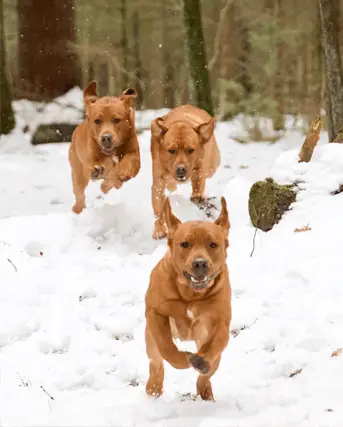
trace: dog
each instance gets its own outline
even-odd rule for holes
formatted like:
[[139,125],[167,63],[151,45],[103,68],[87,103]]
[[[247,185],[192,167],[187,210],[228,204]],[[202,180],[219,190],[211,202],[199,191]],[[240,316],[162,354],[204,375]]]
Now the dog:
[[75,203],[72,209],[78,215],[85,207],[85,190],[90,180],[97,180],[102,179],[101,190],[105,194],[112,188],[120,189],[123,183],[136,176],[140,169],[140,153],[135,126],[135,115],[132,105],[132,101],[136,96],[135,90],[130,88],[126,90],[118,97],[110,96],[98,97],[96,89],[97,85],[96,81],[91,81],[84,91],[85,120],[77,126],[73,133],[69,153],[69,162],[71,167],[73,191],[75,198]]
[[[197,380],[197,392],[203,400],[214,400],[210,379],[218,368],[222,354],[228,343],[231,318],[231,291],[228,270],[226,263],[226,253],[228,246],[229,218],[225,198],[221,199],[221,212],[216,222],[194,221],[182,223],[172,214],[168,197],[166,199],[164,213],[168,231],[168,251],[152,271],[145,299],[146,307],[146,330],[145,334],[147,355],[150,361],[150,374],[146,387],[146,394],[159,397],[163,392],[164,371],[163,360],[169,362],[174,368],[185,369],[192,367],[200,374]],[[179,351],[172,339],[194,340],[197,347],[197,353]]]
[[204,195],[206,179],[212,177],[220,164],[220,154],[214,134],[214,128],[215,120],[205,111],[191,105],[184,105],[174,109],[166,115],[153,120],[151,124],[151,150],[153,175],[152,194],[152,206],[156,220],[152,237],[157,240],[166,237],[166,227],[163,218],[162,209],[165,198],[165,190],[174,191],[178,184],[187,182],[191,178],[192,188],[191,200],[197,204],[202,204],[206,201]]

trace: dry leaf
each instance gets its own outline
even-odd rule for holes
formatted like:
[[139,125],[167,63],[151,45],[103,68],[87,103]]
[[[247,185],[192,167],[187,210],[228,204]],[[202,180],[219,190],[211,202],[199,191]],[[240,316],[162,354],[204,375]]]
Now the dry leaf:
[[336,350],[331,354],[331,357],[336,357],[340,356],[343,352],[343,348],[340,348]]
[[307,224],[307,225],[300,228],[297,228],[293,231],[297,233],[302,232],[310,231],[313,229],[309,227],[309,224]]
[[291,373],[289,376],[291,378],[295,376],[296,376],[302,372],[302,368],[301,368],[299,369],[298,369]]

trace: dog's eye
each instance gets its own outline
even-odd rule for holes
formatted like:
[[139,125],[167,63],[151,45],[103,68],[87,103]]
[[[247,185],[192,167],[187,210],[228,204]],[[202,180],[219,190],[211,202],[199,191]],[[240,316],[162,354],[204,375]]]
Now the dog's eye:
[[189,247],[189,243],[186,241],[183,242],[179,245],[184,248],[188,248]]
[[118,123],[122,120],[118,118],[113,118],[113,122],[117,124]]
[[94,122],[96,123],[94,124],[100,124],[101,122],[101,120],[100,119],[96,119]]
[[189,153],[190,154],[194,152],[196,150],[194,148],[190,147],[187,149],[188,154]]
[[175,154],[175,149],[170,149],[167,151],[171,154]]
[[215,247],[216,249],[217,245],[215,242],[211,242],[209,246],[210,246],[210,248],[214,249]]

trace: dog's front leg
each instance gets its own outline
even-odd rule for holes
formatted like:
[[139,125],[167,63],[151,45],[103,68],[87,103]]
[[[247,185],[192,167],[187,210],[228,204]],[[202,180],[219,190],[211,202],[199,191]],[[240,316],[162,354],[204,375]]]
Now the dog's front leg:
[[[229,339],[229,327],[227,323],[223,320],[218,320],[214,326],[213,331],[210,338],[204,343],[200,347],[195,355],[201,358],[208,363],[209,367],[218,358],[226,347],[228,343]],[[197,369],[194,365],[193,368]],[[206,373],[205,371],[200,373]]]
[[191,201],[196,204],[200,204],[204,203],[205,199],[204,193],[205,191],[205,187],[206,181],[204,172],[202,166],[200,166],[193,169],[191,178],[192,186],[192,190]]
[[116,171],[117,166],[119,162],[119,159],[112,156],[107,156],[104,161],[104,174],[103,176],[104,180],[101,184],[101,188],[102,192],[106,194],[110,190],[113,188],[119,189],[123,185],[122,181],[118,179]]
[[116,168],[116,176],[120,181],[125,182],[135,177],[138,173],[140,169],[140,156],[139,151],[135,150],[126,153],[122,158]]
[[165,198],[165,181],[163,177],[157,174],[153,174],[152,195],[152,205],[154,213],[155,219],[154,229],[152,237],[155,239],[161,239],[166,237],[167,233],[166,226],[164,220],[163,213],[163,209]]
[[[222,352],[228,344],[229,338],[229,325],[224,321],[218,321],[213,330],[211,337],[202,344],[201,342],[197,342],[198,347],[198,351],[190,360],[192,365],[200,374],[197,381],[197,392],[203,400],[214,400],[211,382],[211,378],[217,370],[219,366]],[[199,336],[201,337],[203,333],[203,327],[200,323],[199,326],[200,330],[198,330]]]
[[168,317],[160,315],[155,310],[151,309],[147,313],[147,329],[161,357],[177,369],[186,369],[191,366],[190,361],[191,353],[179,351],[173,341]]

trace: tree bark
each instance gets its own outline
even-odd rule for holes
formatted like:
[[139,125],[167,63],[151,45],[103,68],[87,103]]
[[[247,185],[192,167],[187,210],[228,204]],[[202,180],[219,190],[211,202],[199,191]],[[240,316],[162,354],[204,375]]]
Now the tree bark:
[[342,66],[339,45],[339,31],[337,21],[336,2],[332,0],[318,0],[319,4],[321,23],[321,32],[325,66],[326,72],[327,98],[327,106],[326,111],[328,119],[329,142],[333,141],[338,133],[343,121],[343,79]]
[[71,43],[75,43],[75,29],[73,0],[18,0],[17,6],[18,10],[19,40],[19,73],[21,89],[41,95],[43,99],[47,100],[63,94],[80,83],[80,70],[76,54],[73,53]]
[[135,65],[134,74],[136,77],[136,84],[135,88],[137,95],[136,104],[136,108],[139,109],[143,106],[143,91],[140,82],[142,80],[143,74],[141,57],[140,48],[140,28],[138,11],[135,10],[132,17],[133,25],[133,52],[135,60]]
[[183,0],[183,10],[189,61],[190,73],[193,84],[197,106],[207,111],[211,115],[213,115],[213,108],[210,83],[206,57],[204,37],[202,29],[200,0]]
[[13,111],[11,103],[11,96],[10,87],[7,75],[6,60],[5,44],[4,35],[4,21],[3,4],[3,0],[0,0],[0,134],[6,134],[10,133],[13,129],[15,125],[15,120]]
[[128,74],[127,75],[128,65],[128,48],[127,25],[127,7],[126,0],[121,0],[121,10],[120,8],[121,14],[121,45],[123,64],[123,69],[125,70],[123,74],[123,83],[122,81],[123,90],[127,88],[129,83]]
[[171,61],[170,42],[168,35],[169,34],[168,21],[166,14],[166,7],[162,2],[161,7],[161,14],[163,31],[162,38],[162,50],[164,73],[163,92],[164,90],[164,107],[171,108],[175,108],[175,101],[174,94],[175,96],[175,91],[173,83],[173,69]]

